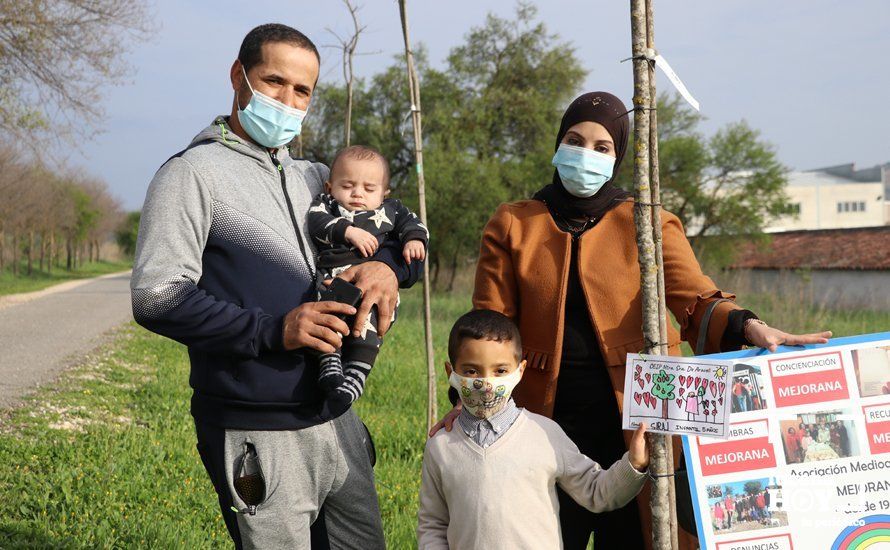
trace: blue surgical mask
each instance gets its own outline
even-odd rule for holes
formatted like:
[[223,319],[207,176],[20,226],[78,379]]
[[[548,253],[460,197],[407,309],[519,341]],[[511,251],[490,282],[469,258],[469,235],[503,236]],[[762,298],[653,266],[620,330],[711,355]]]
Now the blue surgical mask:
[[241,125],[250,137],[259,144],[265,147],[272,148],[280,147],[288,143],[301,132],[302,122],[307,112],[290,107],[253,89],[242,66],[242,70],[246,82],[252,93],[252,98],[244,109],[238,109],[238,119]]
[[612,177],[615,161],[614,157],[590,149],[564,144],[560,144],[552,160],[552,164],[556,167],[564,187],[572,195],[581,198],[593,196]]

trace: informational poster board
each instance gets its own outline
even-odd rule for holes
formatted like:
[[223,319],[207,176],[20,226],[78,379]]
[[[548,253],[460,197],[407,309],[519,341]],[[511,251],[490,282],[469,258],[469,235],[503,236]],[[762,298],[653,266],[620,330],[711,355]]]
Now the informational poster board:
[[710,359],[733,359],[729,437],[725,440],[684,435],[684,447],[701,548],[720,550],[890,549],[890,332],[832,340],[828,344],[795,348],[781,348],[772,354],[760,349],[706,356]]

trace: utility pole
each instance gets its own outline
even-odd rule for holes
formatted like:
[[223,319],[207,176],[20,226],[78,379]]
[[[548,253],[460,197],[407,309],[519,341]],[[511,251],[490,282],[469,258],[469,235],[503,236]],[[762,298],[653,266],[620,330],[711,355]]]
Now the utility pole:
[[[404,40],[414,138],[415,159],[418,187],[419,207],[421,222],[428,227],[427,222],[425,195],[425,183],[423,167],[422,145],[421,102],[419,84],[413,54],[410,44],[406,0],[399,0],[399,6]],[[438,420],[437,403],[436,376],[432,335],[429,262],[425,260],[423,285],[424,297],[424,323],[426,344],[428,375],[428,390],[427,431]]]
[[[651,0],[631,0],[631,18],[634,83],[634,175],[635,209],[634,213],[641,278],[644,348],[643,353],[667,355],[666,314],[661,233],[660,196],[658,169],[657,120],[654,66],[654,26]],[[674,493],[673,460],[670,436],[650,433],[648,437],[650,458],[649,471],[653,475],[651,496],[652,526],[652,546],[654,550],[677,549],[676,513]]]

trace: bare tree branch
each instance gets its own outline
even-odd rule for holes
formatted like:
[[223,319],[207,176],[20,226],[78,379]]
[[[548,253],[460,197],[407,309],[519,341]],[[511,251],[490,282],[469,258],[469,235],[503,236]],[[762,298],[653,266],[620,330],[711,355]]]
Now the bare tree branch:
[[353,25],[353,32],[348,38],[344,38],[330,28],[325,29],[337,39],[340,45],[334,46],[342,51],[342,69],[347,91],[347,103],[345,116],[344,137],[345,146],[349,147],[351,139],[351,125],[353,101],[354,79],[354,72],[353,61],[360,36],[367,27],[360,24],[358,17],[358,11],[362,8],[351,0],[342,0],[350,14]]
[[155,29],[144,2],[137,0],[0,0],[0,133],[9,138],[44,141],[65,137],[70,139],[93,135],[97,129],[86,122],[102,115],[101,101],[103,88],[121,83],[133,70],[122,58],[135,42],[147,39]]

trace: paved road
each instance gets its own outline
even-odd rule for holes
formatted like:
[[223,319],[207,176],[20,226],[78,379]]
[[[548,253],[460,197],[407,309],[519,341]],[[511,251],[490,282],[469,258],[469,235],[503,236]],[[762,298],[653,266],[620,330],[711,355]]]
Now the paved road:
[[72,287],[68,284],[59,291],[53,290],[29,301],[0,308],[0,408],[15,404],[29,390],[52,379],[78,355],[89,351],[101,343],[101,334],[132,319],[129,285],[130,275],[126,273],[94,279]]

